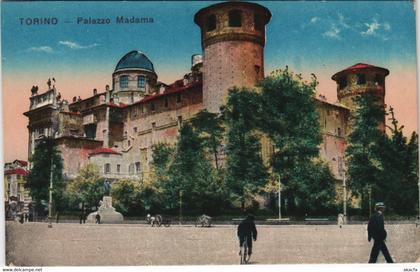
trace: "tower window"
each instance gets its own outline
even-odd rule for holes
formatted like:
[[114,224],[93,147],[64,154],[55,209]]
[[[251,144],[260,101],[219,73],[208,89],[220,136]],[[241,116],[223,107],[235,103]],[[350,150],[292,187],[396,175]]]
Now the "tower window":
[[117,173],[120,173],[121,169],[121,165],[119,164],[117,164]]
[[120,79],[120,88],[128,88],[128,76],[124,75],[125,76],[121,76]]
[[358,81],[357,79],[357,84],[360,85],[366,84],[366,76],[363,74],[359,74],[357,75]]
[[229,27],[241,27],[241,11],[239,10],[233,10],[229,11]]
[[141,75],[139,76],[138,77],[138,88],[143,89],[145,88],[145,83],[146,79],[145,76]]
[[165,108],[167,108],[169,104],[168,98],[165,98],[165,100],[164,104]]
[[107,174],[111,172],[110,167],[111,169],[111,165],[108,163],[107,162],[104,166],[104,173]]
[[347,82],[346,78],[341,78],[338,83],[339,83],[339,89],[343,89],[347,86]]
[[254,29],[258,31],[264,31],[264,25],[262,17],[259,14],[255,13],[254,14]]
[[212,31],[216,29],[216,15],[212,14],[207,17],[207,25],[206,23],[207,28],[207,32],[208,32]]
[[375,85],[379,85],[382,86],[384,85],[384,81],[383,77],[379,74],[376,74],[375,77]]
[[136,162],[135,165],[135,167],[136,173],[140,173],[141,168],[140,167],[140,162]]
[[179,103],[181,102],[181,94],[178,93],[176,98],[176,102]]

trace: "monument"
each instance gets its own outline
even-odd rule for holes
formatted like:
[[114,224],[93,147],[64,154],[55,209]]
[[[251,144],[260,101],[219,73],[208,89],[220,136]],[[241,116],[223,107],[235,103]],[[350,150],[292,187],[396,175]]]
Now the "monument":
[[104,196],[102,201],[100,201],[100,206],[97,211],[89,214],[87,220],[88,223],[95,223],[96,221],[96,215],[99,214],[100,218],[100,223],[110,223],[108,224],[122,223],[123,221],[123,216],[120,212],[116,212],[114,207],[112,207],[112,197],[110,196]]

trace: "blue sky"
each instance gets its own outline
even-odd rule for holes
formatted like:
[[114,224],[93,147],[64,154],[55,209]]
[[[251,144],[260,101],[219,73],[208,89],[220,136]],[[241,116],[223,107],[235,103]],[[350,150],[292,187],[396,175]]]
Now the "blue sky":
[[[2,2],[2,40],[3,68],[6,73],[34,69],[59,70],[74,69],[81,70],[112,71],[119,58],[132,49],[138,49],[146,53],[153,62],[158,73],[174,70],[179,71],[187,71],[190,63],[190,55],[201,52],[199,28],[193,23],[193,17],[196,11],[213,2],[84,2],[24,2],[26,3]],[[267,41],[265,53],[266,71],[286,65],[291,66],[298,70],[314,72],[325,67],[333,71],[344,68],[357,62],[367,62],[390,68],[396,63],[415,66],[415,21],[413,5],[410,1],[387,1],[279,2],[267,1],[260,3],[271,10],[273,17],[267,28]],[[19,17],[45,17],[47,16],[58,17],[59,23],[55,26],[30,26],[20,25]],[[128,16],[153,17],[154,24],[124,25],[114,24],[115,17],[121,15]],[[67,20],[75,22],[78,16],[97,18],[111,18],[112,23],[108,25],[92,25],[62,24]]]

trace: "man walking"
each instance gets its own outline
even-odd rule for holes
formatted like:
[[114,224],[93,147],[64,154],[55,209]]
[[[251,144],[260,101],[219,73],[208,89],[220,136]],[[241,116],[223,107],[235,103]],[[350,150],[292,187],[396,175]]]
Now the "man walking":
[[[248,249],[248,257],[250,257],[252,253],[252,240],[256,241],[257,237],[257,232],[256,227],[254,221],[254,216],[250,214],[250,215],[239,224],[237,231],[237,235],[239,239],[239,245],[241,248],[246,238]],[[239,255],[241,255],[241,251],[240,250]]]
[[383,214],[385,210],[385,206],[383,202],[379,202],[375,204],[375,208],[376,212],[370,219],[368,225],[368,241],[370,242],[373,237],[374,240],[374,244],[372,248],[370,256],[369,263],[376,263],[379,253],[381,250],[387,262],[388,263],[393,263],[393,261],[386,246],[385,242],[387,235],[387,233],[384,227],[384,219]]

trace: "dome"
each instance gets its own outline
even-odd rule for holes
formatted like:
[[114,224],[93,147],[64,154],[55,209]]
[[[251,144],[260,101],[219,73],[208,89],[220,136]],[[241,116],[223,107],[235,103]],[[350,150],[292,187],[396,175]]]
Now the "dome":
[[117,65],[116,64],[115,72],[119,70],[132,68],[133,69],[140,69],[149,71],[155,73],[154,69],[153,64],[145,54],[139,51],[135,50],[128,53],[121,58]]

